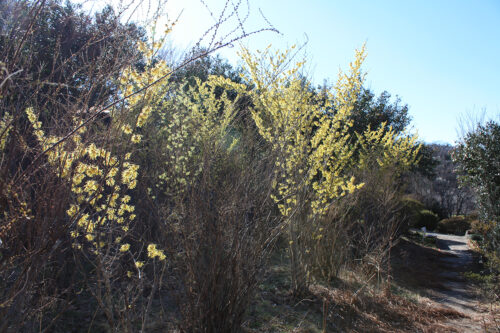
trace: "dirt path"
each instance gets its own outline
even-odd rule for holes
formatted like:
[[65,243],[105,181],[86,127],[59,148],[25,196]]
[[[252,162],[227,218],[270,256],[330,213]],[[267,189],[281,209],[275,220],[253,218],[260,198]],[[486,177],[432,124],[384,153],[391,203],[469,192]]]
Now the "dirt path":
[[485,310],[481,303],[479,298],[470,285],[464,278],[462,273],[470,270],[474,263],[474,255],[468,245],[468,240],[466,236],[460,236],[435,233],[428,233],[429,236],[433,236],[437,238],[436,244],[441,251],[451,255],[440,257],[442,271],[436,272],[441,279],[443,288],[432,290],[432,294],[431,298],[435,301],[445,306],[463,313],[470,318],[461,319],[448,322],[450,325],[465,332],[481,332],[490,331],[484,328]]

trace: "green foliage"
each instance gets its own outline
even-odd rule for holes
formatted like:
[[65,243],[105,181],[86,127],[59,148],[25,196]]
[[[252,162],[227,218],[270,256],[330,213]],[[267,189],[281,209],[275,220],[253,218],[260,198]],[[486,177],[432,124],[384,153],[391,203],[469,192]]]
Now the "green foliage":
[[489,273],[480,272],[482,273],[472,272],[468,271],[463,274],[466,279],[475,284],[479,286],[482,290],[485,296],[493,302],[498,301],[499,297],[500,285],[500,275],[493,273]]
[[415,166],[412,171],[416,172],[428,178],[432,178],[436,176],[436,168],[441,162],[434,156],[436,148],[432,145],[427,144],[423,143],[418,155],[418,162]]
[[458,235],[462,236],[465,235],[466,231],[471,229],[471,221],[468,217],[464,216],[456,216],[450,218],[444,219],[439,222],[437,227],[439,232]]
[[382,92],[378,98],[368,89],[363,88],[358,98],[352,113],[352,118],[354,121],[353,130],[356,132],[361,133],[369,127],[374,129],[378,128],[384,124],[384,125],[393,129],[395,133],[403,133],[407,128],[411,120],[411,119],[408,113],[408,105],[402,105],[399,97],[396,97],[395,101],[391,103],[391,95],[386,91]]
[[437,214],[436,214],[429,210],[425,209],[418,211],[417,217],[415,222],[414,227],[419,228],[426,227],[427,230],[432,231],[430,230],[435,230],[438,225],[439,218],[438,218]]
[[483,240],[483,239],[482,235],[478,234],[469,234],[470,239],[477,242],[482,242]]
[[420,232],[410,232],[405,234],[405,237],[417,243],[430,247],[437,248],[436,241],[436,237],[426,236],[423,232],[419,231]]
[[195,82],[195,78],[199,78],[202,82],[207,80],[209,76],[221,76],[227,78],[236,83],[241,83],[240,70],[230,65],[227,60],[218,55],[213,56],[209,54],[200,58],[192,62],[188,60],[207,53],[208,49],[199,47],[187,53],[181,61],[181,63],[188,62],[188,64],[172,74],[170,80],[178,83],[182,83],[186,81],[189,85],[193,85]]
[[439,221],[439,217],[435,213],[430,210],[421,202],[409,196],[401,198],[401,209],[398,215],[405,221],[402,232],[407,231],[403,229],[414,228],[421,228],[425,226],[427,230],[435,230],[437,226]]
[[[401,199],[401,209],[400,213],[401,219],[405,221],[404,225],[404,229],[409,229],[407,228],[414,227],[418,223],[420,210],[421,211],[426,209],[423,203],[411,197],[407,196]],[[406,230],[401,230],[404,231]]]

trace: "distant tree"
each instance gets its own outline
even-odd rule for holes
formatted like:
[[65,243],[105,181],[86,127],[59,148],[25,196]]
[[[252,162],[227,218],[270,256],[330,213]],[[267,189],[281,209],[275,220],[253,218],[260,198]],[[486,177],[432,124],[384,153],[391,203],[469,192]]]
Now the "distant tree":
[[[363,87],[358,96],[350,117],[355,122],[350,129],[350,133],[355,137],[354,132],[363,133],[369,125],[371,129],[376,130],[384,123],[387,128],[390,126],[398,134],[407,129],[411,121],[410,115],[408,114],[409,108],[407,104],[402,104],[400,98],[396,97],[395,101],[391,103],[391,94],[384,90],[378,97],[369,89]],[[326,80],[322,85],[318,86],[313,92],[318,104],[325,105],[326,112],[334,114],[336,113],[334,106],[327,107],[327,91],[332,87]]]
[[433,144],[429,144],[423,143],[418,155],[418,164],[411,170],[425,177],[432,179],[436,176],[436,168],[440,164],[440,160],[435,156],[436,152],[436,147],[437,145]]
[[21,1],[8,0],[0,2],[0,62],[4,63],[8,73],[15,73],[16,85],[10,84],[11,80],[2,87],[2,95],[8,97],[2,102],[12,104],[22,105],[28,101],[51,110],[52,115],[57,114],[57,109],[64,109],[63,104],[70,103],[92,106],[106,101],[117,90],[114,81],[117,77],[110,77],[107,73],[119,73],[120,69],[137,60],[138,53],[136,44],[144,35],[144,30],[133,24],[122,24],[112,8],[108,6],[93,15],[82,12],[78,5],[68,3],[62,4],[60,0],[36,1]]
[[474,208],[474,194],[468,186],[460,186],[458,180],[455,170],[456,164],[451,157],[451,153],[453,148],[451,145],[429,144],[423,144],[423,151],[420,155],[420,162],[409,177],[409,192],[417,196],[418,199],[424,203],[427,208],[438,214],[440,218],[447,218],[456,215],[470,213]]
[[407,128],[411,120],[411,118],[408,113],[409,108],[407,104],[402,104],[400,98],[396,97],[395,101],[391,103],[391,95],[386,91],[382,92],[377,98],[374,93],[365,87],[359,96],[352,114],[352,118],[356,120],[352,129],[361,134],[369,125],[373,129],[377,129],[383,122],[387,126],[391,126],[396,133],[401,133]]
[[[202,82],[207,81],[209,75],[219,75],[231,79],[232,82],[241,83],[240,70],[234,67],[225,59],[218,55],[207,55],[191,62],[186,66],[173,73],[171,80],[176,82],[180,82],[186,79],[192,87],[196,78],[200,79]],[[186,54],[180,62],[181,63],[185,62],[186,60],[195,58],[202,54],[207,53],[207,49],[199,47],[193,49]]]

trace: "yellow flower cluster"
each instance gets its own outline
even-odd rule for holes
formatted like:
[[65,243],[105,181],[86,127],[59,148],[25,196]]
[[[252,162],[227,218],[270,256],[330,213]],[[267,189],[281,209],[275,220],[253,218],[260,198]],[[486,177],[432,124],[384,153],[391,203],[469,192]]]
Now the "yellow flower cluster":
[[144,106],[138,116],[136,124],[137,127],[141,127],[144,125],[151,114],[152,110],[152,107],[149,105],[145,106]]
[[409,134],[397,136],[392,127],[387,127],[384,122],[378,129],[373,130],[369,127],[361,134],[357,134],[361,149],[360,160],[360,165],[366,165],[375,151],[378,154],[377,161],[380,167],[398,166],[393,172],[399,173],[405,171],[413,165],[418,162],[418,154],[421,148],[421,144],[417,144],[417,136]]
[[130,189],[136,188],[135,187],[137,183],[136,178],[137,178],[139,166],[128,162],[124,162],[123,166],[122,177],[122,183],[128,187]]
[[12,117],[7,111],[0,120],[0,151],[4,151],[5,147],[10,130],[11,126]]
[[[94,142],[84,143],[80,134],[85,133],[85,129],[81,129],[74,136],[72,141],[65,140],[61,142],[59,137],[45,135],[41,129],[41,125],[32,108],[27,108],[26,114],[35,131],[35,135],[43,150],[48,150],[47,159],[62,178],[68,180],[72,192],[75,196],[75,201],[71,203],[66,213],[74,222],[75,229],[69,231],[75,242],[75,248],[82,248],[77,239],[81,236],[93,245],[95,252],[111,244],[99,241],[103,232],[110,232],[114,229],[114,225],[121,225],[121,229],[126,232],[129,228],[127,223],[134,219],[134,206],[130,205],[130,196],[119,194],[126,190],[135,188],[137,182],[138,166],[128,161],[132,155],[128,152],[122,162],[109,151],[97,146]],[[127,244],[119,249],[123,252]],[[77,125],[80,120],[74,119]],[[51,147],[57,142],[57,146]],[[119,245],[119,241],[115,244]]]
[[34,109],[30,107],[25,110],[25,112],[27,115],[28,119],[32,125],[34,129],[34,133],[38,140],[41,141],[44,137],[44,133],[41,129],[42,124],[39,120],[38,122],[38,118],[34,113]]
[[164,253],[160,250],[156,248],[156,244],[149,244],[147,248],[149,258],[154,258],[158,257],[159,260],[164,260],[166,257]]

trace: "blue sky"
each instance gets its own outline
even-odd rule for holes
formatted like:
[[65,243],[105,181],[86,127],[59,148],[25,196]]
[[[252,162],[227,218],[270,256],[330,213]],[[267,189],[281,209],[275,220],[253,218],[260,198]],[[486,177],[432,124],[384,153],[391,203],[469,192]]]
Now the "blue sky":
[[[246,25],[248,30],[264,26],[265,22],[258,9],[282,34],[265,32],[252,36],[243,42],[250,49],[261,49],[272,43],[274,47],[282,48],[294,44],[301,44],[308,40],[306,50],[308,57],[309,72],[314,82],[319,84],[325,79],[336,80],[339,68],[345,68],[353,58],[354,50],[366,42],[368,55],[363,69],[368,73],[366,85],[378,94],[384,90],[398,96],[410,106],[413,127],[424,141],[454,143],[457,138],[458,118],[466,113],[478,113],[485,109],[488,117],[495,118],[500,112],[500,0],[467,1],[463,0],[406,1],[386,0],[373,1],[363,0],[339,1],[315,0],[303,1],[287,0],[250,0],[250,15]],[[179,22],[172,35],[173,43],[181,49],[193,44],[214,21],[198,0],[170,0],[167,4],[167,11],[172,18],[183,9]],[[223,0],[205,0],[206,5],[216,13],[222,9]],[[236,47],[223,50],[221,54],[237,64]],[[240,7],[246,12],[246,2]],[[228,27],[235,23],[227,22]]]

